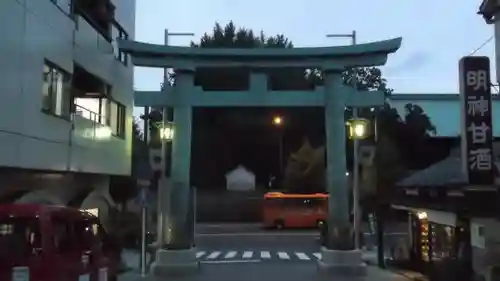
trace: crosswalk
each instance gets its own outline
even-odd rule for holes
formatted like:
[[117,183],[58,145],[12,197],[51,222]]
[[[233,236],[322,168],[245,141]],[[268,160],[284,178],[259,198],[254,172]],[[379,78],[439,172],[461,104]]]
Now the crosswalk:
[[259,251],[249,250],[224,250],[226,251],[218,250],[208,250],[204,251],[199,251],[196,253],[196,257],[199,261],[203,262],[228,261],[239,261],[243,262],[248,261],[314,261],[321,259],[321,253],[317,252],[313,253],[303,252],[272,251],[267,251],[263,250]]

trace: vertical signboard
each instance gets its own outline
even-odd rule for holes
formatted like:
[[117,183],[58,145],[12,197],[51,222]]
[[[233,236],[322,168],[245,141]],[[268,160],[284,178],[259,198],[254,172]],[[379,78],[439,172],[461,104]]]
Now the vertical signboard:
[[463,171],[468,179],[470,185],[486,185],[493,184],[494,180],[492,140],[492,117],[490,67],[490,62],[488,57],[463,57],[459,62],[461,113],[461,134],[462,156]]

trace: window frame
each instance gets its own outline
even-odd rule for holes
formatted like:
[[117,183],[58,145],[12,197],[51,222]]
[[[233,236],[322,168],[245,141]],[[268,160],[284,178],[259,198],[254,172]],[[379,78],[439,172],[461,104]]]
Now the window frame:
[[[110,102],[110,115],[111,115],[112,111],[111,107],[116,106],[116,116],[110,116],[110,124],[109,125],[111,128],[113,136],[120,138],[125,139],[126,133],[126,107],[121,103],[111,99]],[[116,121],[116,129],[114,126],[112,121],[111,123],[111,118],[116,118],[115,123]]]
[[[44,61],[42,72],[42,98],[41,111],[46,114],[69,121],[70,121],[71,117],[71,111],[72,98],[71,87],[72,75],[54,63],[46,59]],[[54,83],[58,83],[54,79],[53,74],[62,75],[61,96],[61,113],[57,113],[57,94],[57,87],[54,92]],[[49,84],[47,88],[47,97],[46,97],[44,92],[45,83]],[[49,104],[47,107],[46,103],[45,98],[49,99]],[[45,68],[49,68],[49,72],[45,72]]]
[[[122,26],[115,20],[113,20],[111,24],[111,29],[112,29],[111,33],[113,34],[113,29],[116,29],[118,34],[118,38],[125,40],[129,40],[129,36],[128,34]],[[126,66],[128,66],[128,63],[129,59],[127,54],[119,50],[117,45],[116,43],[112,45],[114,49],[116,48],[118,53],[114,53],[114,57],[119,61]],[[116,42],[117,38],[112,38],[112,42]]]

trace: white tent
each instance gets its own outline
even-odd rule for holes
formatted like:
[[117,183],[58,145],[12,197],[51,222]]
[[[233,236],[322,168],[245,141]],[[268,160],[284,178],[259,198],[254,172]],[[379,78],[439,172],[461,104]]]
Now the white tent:
[[255,190],[255,175],[250,171],[241,165],[233,170],[226,173],[226,186],[227,190],[236,191],[251,191]]

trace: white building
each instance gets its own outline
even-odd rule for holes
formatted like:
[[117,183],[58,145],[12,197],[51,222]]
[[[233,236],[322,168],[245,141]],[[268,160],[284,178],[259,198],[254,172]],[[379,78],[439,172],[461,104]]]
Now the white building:
[[[133,99],[133,67],[128,57],[118,51],[114,42],[116,37],[134,39],[135,13],[135,0],[0,0],[0,27],[2,38],[0,45],[0,63],[1,67],[0,85],[0,198],[18,199],[22,201],[67,204],[73,200],[90,203],[85,198],[94,198],[96,194],[88,194],[93,190],[106,191],[109,187],[111,177],[130,175],[131,163],[131,143]],[[50,191],[34,191],[36,195],[25,191],[43,188]]]
[[255,174],[250,171],[240,164],[239,166],[225,174],[226,180],[226,189],[230,191],[255,191]]

